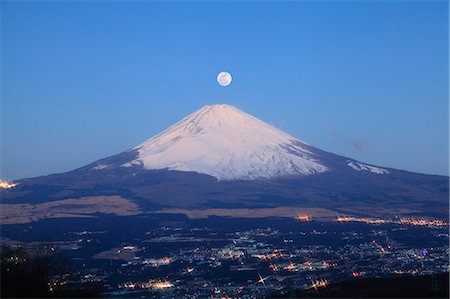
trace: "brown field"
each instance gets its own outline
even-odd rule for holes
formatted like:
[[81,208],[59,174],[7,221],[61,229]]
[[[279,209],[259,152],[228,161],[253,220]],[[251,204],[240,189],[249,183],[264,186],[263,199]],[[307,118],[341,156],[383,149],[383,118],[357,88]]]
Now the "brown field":
[[49,202],[38,204],[0,204],[0,224],[11,224],[28,223],[42,219],[51,218],[75,218],[96,217],[91,214],[99,213],[108,214],[112,214],[120,216],[136,215],[141,213],[139,207],[134,203],[126,199],[119,196],[93,196],[91,197],[84,197],[77,199],[68,199]]
[[[0,224],[13,224],[28,223],[48,218],[78,218],[97,217],[93,214],[99,213],[104,214],[113,214],[119,216],[125,216],[136,215],[144,213],[136,203],[120,196],[90,196],[77,199],[67,199],[37,204],[0,204]],[[396,207],[386,208],[374,206],[363,206],[341,207],[335,211],[331,209],[306,207],[293,207],[257,208],[229,208],[193,209],[171,208],[148,212],[159,214],[183,214],[192,219],[208,218],[210,216],[228,217],[249,218],[282,217],[294,218],[300,215],[306,215],[310,217],[314,220],[322,220],[324,221],[335,220],[337,216],[350,215],[359,215],[367,217],[387,218],[391,218],[395,216],[408,216],[420,211],[412,205],[409,209]]]
[[228,209],[223,209],[219,208],[213,209],[194,209],[190,210],[184,209],[165,209],[156,211],[153,213],[164,214],[184,214],[191,219],[195,219],[206,218],[210,216],[235,217],[246,218],[282,217],[296,218],[299,215],[306,215],[318,220],[328,220],[335,219],[339,213],[331,210],[320,208],[311,208],[289,207],[279,207],[275,208],[258,208],[250,209],[246,208]]

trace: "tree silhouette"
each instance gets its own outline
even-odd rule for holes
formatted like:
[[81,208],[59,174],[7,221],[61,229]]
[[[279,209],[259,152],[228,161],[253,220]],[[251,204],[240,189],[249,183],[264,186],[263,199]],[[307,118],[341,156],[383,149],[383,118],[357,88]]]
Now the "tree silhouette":
[[72,288],[61,290],[52,288],[50,282],[51,277],[58,275],[72,275],[73,273],[68,260],[52,246],[47,244],[40,244],[27,251],[23,247],[13,248],[2,246],[0,262],[1,266],[0,298],[96,298],[100,297],[100,286],[95,286],[88,289]]

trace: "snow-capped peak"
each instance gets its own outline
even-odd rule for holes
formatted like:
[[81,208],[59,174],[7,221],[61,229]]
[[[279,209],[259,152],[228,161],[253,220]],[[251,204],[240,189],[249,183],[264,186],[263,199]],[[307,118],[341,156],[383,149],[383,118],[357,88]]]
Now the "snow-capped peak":
[[139,154],[137,159],[122,166],[130,166],[136,164],[142,165],[147,169],[166,169],[182,171],[192,171],[207,174],[222,180],[267,178],[279,176],[302,174],[307,175],[327,171],[326,167],[320,163],[312,152],[307,150],[305,143],[232,106],[224,104],[220,105],[207,105],[178,122],[161,133],[134,148]]

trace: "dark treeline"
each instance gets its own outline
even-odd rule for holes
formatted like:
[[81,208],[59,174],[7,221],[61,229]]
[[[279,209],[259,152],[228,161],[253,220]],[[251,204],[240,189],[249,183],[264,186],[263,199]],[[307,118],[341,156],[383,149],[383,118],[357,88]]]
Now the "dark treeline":
[[61,253],[58,253],[54,247],[47,245],[41,245],[33,248],[32,252],[21,247],[14,248],[3,246],[1,248],[1,257],[0,261],[1,267],[1,274],[0,297],[3,298],[99,298],[101,289],[100,285],[91,285],[87,287],[72,286],[66,283],[63,287],[56,287],[52,285],[52,277],[59,276],[69,277],[74,275],[69,262]]
[[296,290],[284,295],[278,294],[274,294],[268,298],[363,298],[449,298],[449,272],[431,275],[405,276],[378,278],[367,278],[355,279],[334,284],[331,284],[325,288],[302,290]]

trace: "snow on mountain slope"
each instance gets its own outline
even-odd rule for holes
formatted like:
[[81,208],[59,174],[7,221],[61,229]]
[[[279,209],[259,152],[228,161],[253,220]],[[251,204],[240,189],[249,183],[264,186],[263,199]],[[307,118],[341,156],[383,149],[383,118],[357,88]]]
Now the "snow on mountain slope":
[[290,175],[309,175],[327,171],[327,167],[321,163],[315,155],[305,147],[305,143],[230,105],[206,105],[159,134],[134,148],[139,154],[138,158],[122,165],[125,166],[142,165],[147,169],[166,169],[182,171],[192,171],[213,176],[220,180],[270,178],[270,177]]
[[358,162],[353,161],[349,161],[348,166],[358,171],[366,171],[377,174],[388,174],[391,173],[387,170],[382,168],[369,165]]

